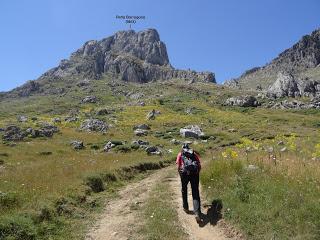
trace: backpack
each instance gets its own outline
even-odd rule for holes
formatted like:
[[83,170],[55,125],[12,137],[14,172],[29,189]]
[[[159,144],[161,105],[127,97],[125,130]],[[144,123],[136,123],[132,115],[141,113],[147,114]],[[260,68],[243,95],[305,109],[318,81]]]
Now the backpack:
[[184,151],[182,151],[181,157],[184,164],[182,171],[182,172],[187,174],[188,175],[193,175],[198,173],[199,171],[199,167],[198,162],[194,153],[190,154],[189,158],[188,155],[187,157]]

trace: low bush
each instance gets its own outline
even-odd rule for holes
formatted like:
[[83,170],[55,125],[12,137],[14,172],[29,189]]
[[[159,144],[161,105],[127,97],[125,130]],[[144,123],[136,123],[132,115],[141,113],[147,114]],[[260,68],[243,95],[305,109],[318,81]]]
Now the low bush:
[[102,179],[101,175],[97,174],[92,174],[94,175],[87,176],[85,180],[86,185],[90,187],[91,188],[93,192],[101,192],[105,190],[104,184]]
[[36,238],[36,229],[33,222],[31,218],[23,216],[17,216],[13,216],[7,217],[0,219],[0,239],[13,240],[35,240]]
[[6,209],[14,208],[15,207],[19,205],[19,201],[20,202],[17,194],[12,192],[4,193],[6,192],[0,192],[0,207]]

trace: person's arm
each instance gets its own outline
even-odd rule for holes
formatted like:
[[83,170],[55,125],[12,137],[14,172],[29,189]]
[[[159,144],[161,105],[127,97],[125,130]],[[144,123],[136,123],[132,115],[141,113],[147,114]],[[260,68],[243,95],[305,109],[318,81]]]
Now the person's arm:
[[180,170],[182,166],[181,157],[181,152],[179,152],[177,156],[176,161],[178,172]]

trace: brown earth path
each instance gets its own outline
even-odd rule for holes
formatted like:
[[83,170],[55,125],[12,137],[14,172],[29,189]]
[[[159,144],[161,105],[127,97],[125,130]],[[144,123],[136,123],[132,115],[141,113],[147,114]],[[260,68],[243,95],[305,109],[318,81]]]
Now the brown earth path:
[[[168,177],[168,173],[174,171],[173,167],[169,167],[164,169],[158,170],[140,181],[132,183],[123,188],[119,193],[119,197],[108,201],[102,214],[95,225],[87,234],[85,238],[87,240],[134,240],[144,238],[136,232],[144,221],[139,220],[139,213],[134,206],[138,206],[138,209],[142,209],[148,198],[149,194],[153,187],[160,181],[169,181],[172,193],[174,197],[174,201],[181,226],[188,235],[190,240],[210,240],[243,239],[238,234],[231,229],[227,227],[223,220],[219,220],[215,225],[210,224],[209,219],[206,219],[202,227],[196,223],[194,216],[186,213],[182,211],[181,201],[180,182],[178,174],[174,177]],[[192,206],[192,198],[189,190],[189,196],[190,206]],[[204,206],[203,210],[208,210]]]

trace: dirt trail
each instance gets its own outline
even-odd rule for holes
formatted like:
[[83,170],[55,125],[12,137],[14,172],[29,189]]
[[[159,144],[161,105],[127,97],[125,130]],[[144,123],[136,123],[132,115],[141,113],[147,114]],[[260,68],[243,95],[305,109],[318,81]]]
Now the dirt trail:
[[[178,175],[176,177],[171,179],[171,183],[170,184],[175,196],[175,203],[177,207],[178,216],[181,224],[188,235],[190,240],[238,240],[243,239],[240,233],[227,224],[225,222],[221,217],[222,216],[217,216],[217,214],[211,205],[207,204],[203,200],[203,194],[200,194],[202,198],[202,209],[204,221],[200,224],[197,223],[193,214],[187,214],[183,211],[182,204],[181,190],[180,183],[180,179]],[[188,201],[191,211],[193,206],[192,202],[191,187],[189,183],[188,188]],[[200,191],[201,193],[201,186]]]
[[[178,175],[175,177],[168,177],[168,172],[174,169],[170,167],[165,169],[159,170],[142,180],[128,185],[124,189],[119,192],[119,197],[106,203],[106,207],[99,220],[86,236],[85,240],[122,240],[141,239],[141,236],[137,235],[136,231],[139,227],[143,223],[139,222],[138,211],[134,210],[134,206],[139,206],[139,209],[143,209],[143,206],[147,200],[148,196],[154,185],[155,185],[160,181],[169,181],[174,196],[174,200],[181,225],[189,236],[189,240],[209,240],[242,239],[242,238],[233,233],[221,219],[216,225],[210,225],[209,218],[204,226],[200,226],[196,223],[194,215],[187,214],[182,210],[180,184],[180,180]],[[188,198],[190,208],[192,205],[192,197],[190,191]],[[207,209],[202,208],[206,214]]]
[[159,170],[142,180],[128,185],[124,189],[119,192],[119,197],[106,203],[106,207],[100,218],[95,226],[87,235],[85,239],[88,240],[119,240],[138,239],[135,237],[135,231],[139,227],[138,215],[136,210],[132,210],[132,208],[143,205],[145,203],[150,191],[151,191],[153,185],[157,183],[163,177],[166,172],[165,170]]

